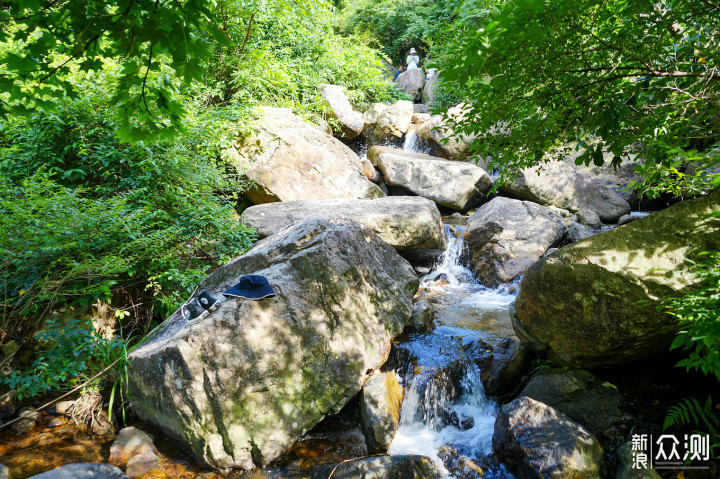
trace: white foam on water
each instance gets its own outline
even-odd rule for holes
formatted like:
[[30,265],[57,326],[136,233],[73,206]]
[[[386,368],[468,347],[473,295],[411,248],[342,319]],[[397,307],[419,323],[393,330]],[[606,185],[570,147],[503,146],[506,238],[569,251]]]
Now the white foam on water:
[[[480,377],[481,372],[476,365],[471,363],[461,384],[465,392],[458,400],[450,401],[442,396],[442,388],[425,388],[425,398],[418,395],[418,384],[423,378],[419,375],[412,378],[403,403],[399,427],[388,453],[393,455],[416,454],[430,457],[445,478],[451,476],[437,453],[441,447],[448,446],[471,458],[492,454],[492,437],[498,405],[485,397]],[[486,311],[492,312],[499,311],[507,314],[508,306],[516,297],[507,285],[496,289],[487,288],[476,281],[473,274],[462,262],[464,243],[462,239],[463,228],[459,228],[455,237],[446,226],[447,248],[434,270],[421,279],[421,288],[431,292],[437,309],[436,314],[442,318],[444,309],[446,318],[460,310],[460,317],[464,316],[466,311],[479,317]],[[466,343],[478,337],[486,336],[488,331],[468,329],[472,327],[449,318],[445,322],[438,318],[436,328],[424,337],[431,342],[433,336],[454,337]],[[439,406],[454,411],[460,417],[473,418],[473,427],[464,431],[457,427],[443,424],[421,412],[431,410]]]
[[465,303],[478,308],[495,309],[507,309],[510,304],[514,301],[517,295],[516,293],[511,293],[504,289],[492,289],[484,288],[484,289],[474,292],[463,300]]
[[430,150],[425,146],[423,144],[416,130],[413,129],[407,132],[403,145],[403,151],[425,154],[429,154]]
[[[473,364],[461,384],[467,391],[454,404],[441,397],[430,397],[420,398],[414,382],[403,403],[400,425],[387,453],[394,455],[414,454],[426,456],[434,462],[444,477],[452,477],[437,453],[442,446],[449,446],[468,456],[486,455],[492,453],[492,440],[497,406],[485,397],[480,380],[480,371]],[[438,425],[423,419],[417,413],[421,408],[421,401],[424,401],[426,410],[438,402],[447,402],[447,408],[457,413],[459,417],[473,418],[473,427],[466,430],[450,425]]]

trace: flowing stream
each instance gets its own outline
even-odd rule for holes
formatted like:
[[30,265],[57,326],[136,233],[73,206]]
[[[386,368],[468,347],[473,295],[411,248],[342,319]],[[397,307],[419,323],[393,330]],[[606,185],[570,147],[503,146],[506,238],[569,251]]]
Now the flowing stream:
[[[472,274],[462,263],[464,243],[461,238],[464,228],[459,226],[446,226],[448,246],[439,263],[421,282],[421,291],[435,308],[435,320],[431,332],[410,335],[408,341],[398,346],[399,354],[406,359],[405,366],[398,367],[397,372],[405,383],[406,396],[403,403],[399,429],[389,450],[390,454],[418,454],[430,457],[445,475],[450,475],[438,453],[441,447],[447,446],[472,459],[480,459],[492,453],[492,437],[497,405],[485,397],[478,368],[467,355],[464,347],[481,338],[491,344],[513,334],[507,307],[514,299],[514,295],[502,289],[489,289],[477,283]],[[496,477],[508,477],[505,473]]]
[[[408,340],[396,348],[396,372],[404,383],[406,395],[403,403],[399,428],[389,450],[390,455],[417,454],[430,457],[446,477],[452,474],[443,464],[441,448],[446,446],[471,459],[481,459],[492,454],[492,440],[497,404],[485,397],[481,380],[481,372],[464,350],[474,341],[482,340],[493,345],[506,337],[514,335],[507,307],[515,298],[509,287],[491,289],[479,284],[464,263],[463,253],[465,246],[462,238],[466,227],[458,225],[446,225],[447,248],[436,266],[421,280],[420,291],[432,305],[435,312],[435,319],[430,332],[409,335]],[[415,131],[411,129],[406,136],[402,150],[418,153],[427,153]],[[509,477],[502,469],[488,476]]]

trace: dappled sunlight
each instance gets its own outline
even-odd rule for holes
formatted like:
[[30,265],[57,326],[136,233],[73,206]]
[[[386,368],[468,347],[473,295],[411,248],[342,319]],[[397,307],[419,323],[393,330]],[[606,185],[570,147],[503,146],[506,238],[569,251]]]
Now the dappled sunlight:
[[[604,234],[607,242],[597,238],[591,241],[582,241],[565,248],[567,255],[579,263],[596,264],[610,271],[641,278],[643,282],[652,281],[679,291],[694,282],[694,277],[690,274],[679,274],[687,269],[686,258],[697,257],[698,253],[712,248],[712,238],[720,235],[720,221],[717,217],[709,218],[708,215],[720,207],[720,196],[717,192],[712,195],[715,199],[707,197],[676,205],[671,209],[657,212],[646,220],[642,219]],[[699,209],[690,209],[693,202],[702,202],[705,206]],[[651,224],[653,228],[649,230],[644,226]],[[554,262],[551,257],[547,262]]]
[[[333,228],[335,224],[317,220],[283,236],[271,237],[206,280],[205,286],[215,298],[238,279],[230,271],[265,275],[278,296],[257,301],[229,298],[210,316],[167,339],[150,341],[131,355],[131,373],[137,410],[168,432],[189,443],[195,454],[218,467],[264,465],[288,449],[292,443],[328,414],[338,412],[361,388],[367,371],[381,367],[390,352],[390,340],[401,331],[410,313],[410,300],[418,285],[410,266],[367,228],[349,222]],[[148,382],[155,378],[165,382],[158,391]],[[352,237],[373,238],[369,246],[365,241],[347,242]],[[165,364],[162,375],[153,372],[154,364]]]

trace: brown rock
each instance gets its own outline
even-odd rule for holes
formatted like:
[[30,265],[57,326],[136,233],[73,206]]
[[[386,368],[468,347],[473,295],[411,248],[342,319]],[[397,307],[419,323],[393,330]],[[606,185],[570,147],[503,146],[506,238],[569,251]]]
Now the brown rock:
[[143,431],[131,426],[124,428],[118,433],[118,437],[113,443],[110,449],[110,456],[109,461],[110,463],[121,467],[125,466],[132,457],[140,455],[155,449],[152,439]]
[[360,398],[360,419],[361,425],[369,452],[382,452],[386,451],[393,439],[398,428],[400,417],[400,411],[404,395],[404,391],[393,371],[385,373],[375,374],[368,379],[363,388]]
[[132,457],[128,462],[125,471],[126,475],[132,478],[137,478],[143,476],[153,475],[154,476],[161,475],[165,476],[164,471],[155,453],[151,451],[146,451],[148,452]]
[[381,173],[376,169],[368,159],[362,159],[362,164],[364,173],[367,179],[374,183],[378,183],[383,180]]

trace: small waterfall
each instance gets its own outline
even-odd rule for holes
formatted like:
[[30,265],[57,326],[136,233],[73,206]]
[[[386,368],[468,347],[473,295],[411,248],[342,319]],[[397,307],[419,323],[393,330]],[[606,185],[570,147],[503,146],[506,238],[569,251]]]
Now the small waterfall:
[[454,235],[447,224],[445,228],[447,247],[434,269],[429,274],[422,278],[421,286],[429,288],[437,288],[438,280],[443,280],[447,282],[449,287],[460,287],[470,284],[477,284],[472,273],[466,266],[462,264],[462,258],[465,247],[462,237],[466,229],[464,226],[454,226],[456,230]]
[[423,145],[419,135],[415,129],[412,129],[407,132],[403,145],[403,150],[409,152],[427,154],[430,152],[429,148]]
[[[389,450],[390,454],[417,454],[429,456],[447,478],[451,476],[438,453],[441,447],[448,446],[470,458],[479,459],[492,453],[492,439],[497,405],[485,397],[479,368],[467,356],[462,345],[477,338],[504,337],[512,333],[507,307],[515,297],[501,289],[489,289],[478,283],[471,272],[462,262],[465,245],[462,239],[465,229],[461,226],[446,226],[447,248],[435,268],[421,280],[421,287],[435,308],[437,318],[432,332],[411,335],[407,342],[398,346],[411,356],[407,366],[396,371],[404,380],[406,395],[403,403],[399,428]],[[495,477],[511,477],[504,471]],[[489,472],[488,477],[494,477],[494,473]]]

